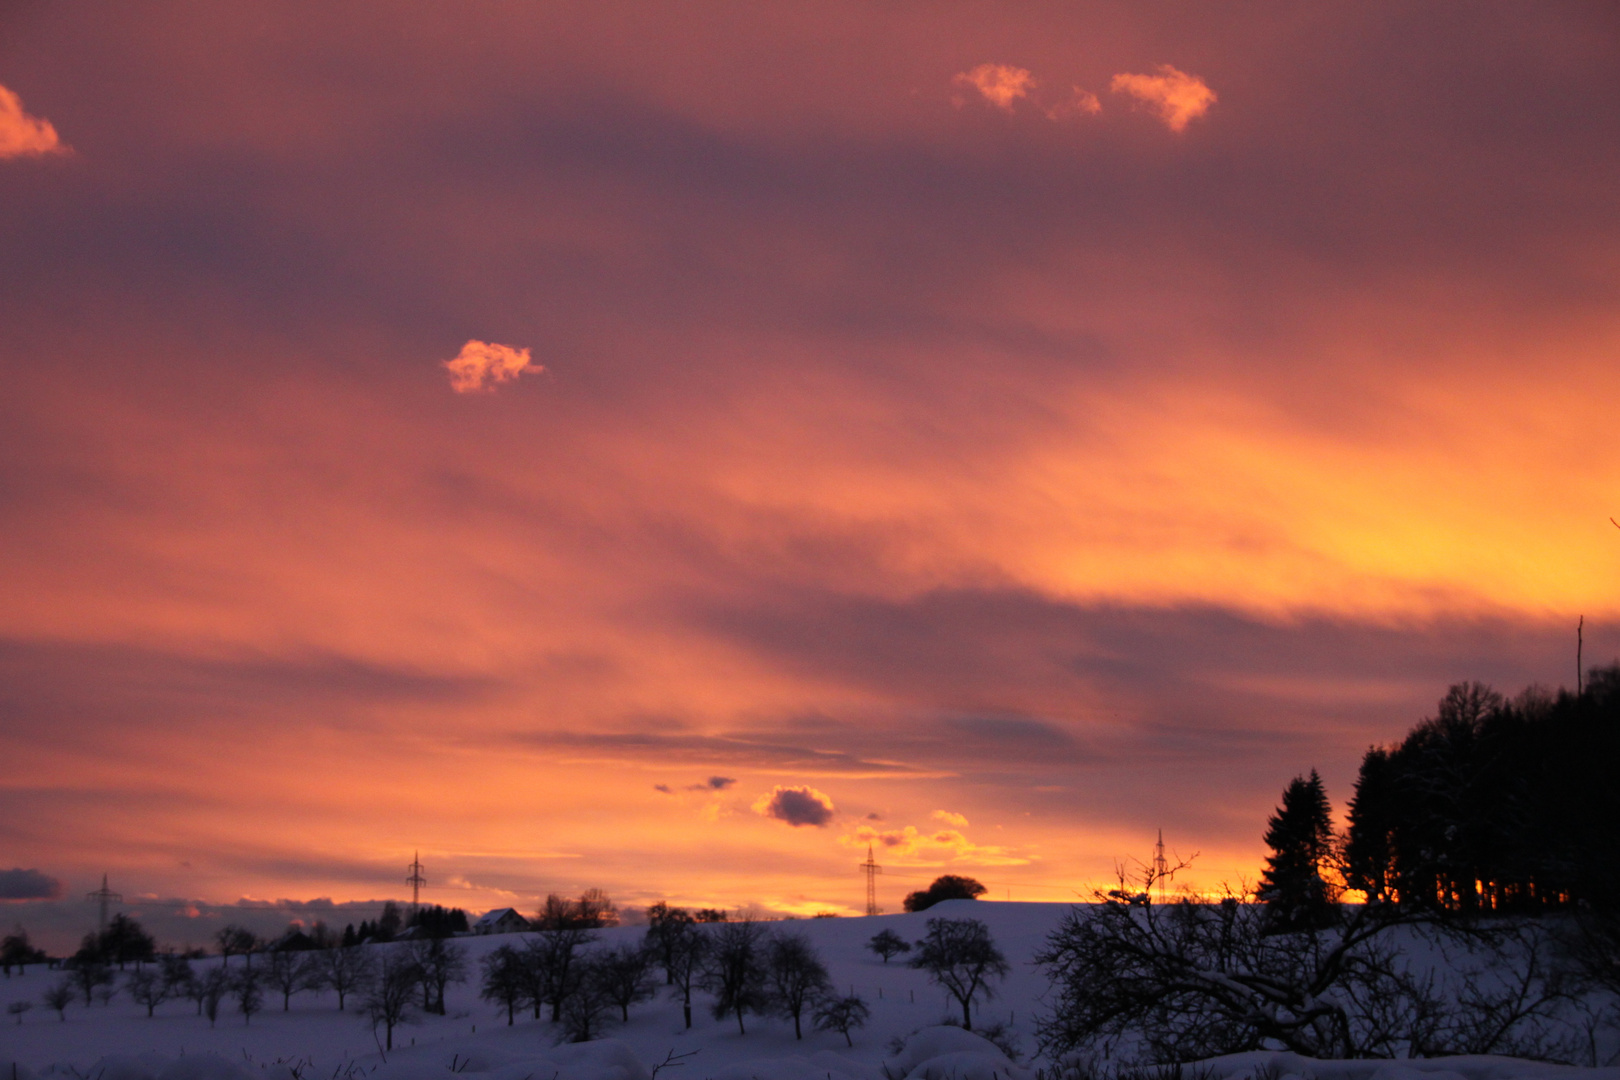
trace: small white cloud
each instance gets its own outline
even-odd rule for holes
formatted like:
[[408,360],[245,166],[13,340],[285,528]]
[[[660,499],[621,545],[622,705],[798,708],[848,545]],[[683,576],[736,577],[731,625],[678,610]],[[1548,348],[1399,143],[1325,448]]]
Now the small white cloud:
[[1155,75],[1135,74],[1116,74],[1111,81],[1111,91],[1133,97],[1145,108],[1159,117],[1169,129],[1178,133],[1184,130],[1190,121],[1204,115],[1217,100],[1217,96],[1200,77],[1182,72],[1170,65],[1158,65]]
[[529,349],[473,340],[469,340],[454,359],[446,361],[442,364],[450,373],[451,388],[458,393],[473,393],[493,388],[498,384],[514,380],[521,374],[544,372],[543,366],[532,363]]
[[985,63],[954,76],[953,84],[961,87],[974,89],[988,101],[997,107],[1010,112],[1017,101],[1027,97],[1037,84],[1029,70],[1009,65]]
[[4,86],[0,86],[0,159],[68,152],[68,148],[61,142],[52,124],[44,119],[27,114],[18,95]]

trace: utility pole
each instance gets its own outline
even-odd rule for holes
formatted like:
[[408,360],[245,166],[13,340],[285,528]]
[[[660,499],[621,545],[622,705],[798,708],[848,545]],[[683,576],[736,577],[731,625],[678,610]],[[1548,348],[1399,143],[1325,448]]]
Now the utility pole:
[[882,869],[875,861],[872,846],[869,842],[867,861],[860,866],[866,878],[866,914],[871,917],[880,914],[876,899],[875,876],[882,873]]
[[101,934],[106,932],[109,920],[109,903],[114,902],[122,902],[122,895],[109,889],[108,876],[104,873],[100,889],[87,894],[87,901],[99,901],[99,927]]
[[419,896],[421,887],[425,886],[427,882],[422,872],[424,868],[419,859],[419,852],[414,852],[413,857],[413,862],[408,868],[411,873],[405,880],[406,884],[411,885],[413,890],[412,899],[413,910],[419,910],[420,904]]

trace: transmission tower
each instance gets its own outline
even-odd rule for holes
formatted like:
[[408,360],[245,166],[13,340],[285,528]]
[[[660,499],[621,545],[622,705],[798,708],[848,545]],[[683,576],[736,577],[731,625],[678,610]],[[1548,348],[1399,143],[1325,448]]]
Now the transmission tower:
[[1161,828],[1158,832],[1158,838],[1154,849],[1153,872],[1158,894],[1157,899],[1159,903],[1163,904],[1165,895],[1165,882],[1169,872]]
[[104,873],[100,889],[87,894],[87,901],[99,901],[99,928],[102,933],[106,931],[109,919],[109,904],[113,902],[122,902],[122,895],[109,889],[107,874]]
[[405,883],[411,885],[413,890],[413,897],[412,901],[413,909],[419,909],[419,899],[420,889],[428,883],[422,873],[424,868],[419,860],[419,852],[414,852],[413,857],[413,862],[408,868],[410,875],[405,879]]
[[866,878],[866,914],[871,917],[880,914],[876,899],[875,876],[882,873],[882,869],[875,861],[871,844],[869,843],[867,861],[859,866]]

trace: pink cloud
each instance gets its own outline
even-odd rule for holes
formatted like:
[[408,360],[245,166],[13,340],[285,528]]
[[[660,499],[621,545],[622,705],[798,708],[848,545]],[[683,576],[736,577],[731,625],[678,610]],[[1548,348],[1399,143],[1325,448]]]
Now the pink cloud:
[[985,63],[953,77],[953,84],[961,87],[974,89],[988,101],[1000,108],[1011,112],[1016,101],[1027,97],[1037,83],[1029,70],[1009,65]]
[[1096,116],[1102,111],[1101,103],[1096,95],[1077,86],[1072,86],[1070,97],[1046,109],[1045,114],[1051,120],[1058,121],[1080,116]]
[[469,340],[454,359],[444,362],[443,366],[449,369],[452,389],[458,393],[472,393],[493,388],[498,384],[514,380],[521,374],[544,372],[543,366],[532,363],[529,349],[519,349],[505,345]]
[[52,124],[45,120],[26,113],[18,95],[4,86],[0,86],[0,159],[68,152]]
[[1159,65],[1155,75],[1133,74],[1117,74],[1112,78],[1111,91],[1133,97],[1145,108],[1157,115],[1171,131],[1182,132],[1190,121],[1204,115],[1217,100],[1217,96],[1200,77],[1182,72],[1170,65]]

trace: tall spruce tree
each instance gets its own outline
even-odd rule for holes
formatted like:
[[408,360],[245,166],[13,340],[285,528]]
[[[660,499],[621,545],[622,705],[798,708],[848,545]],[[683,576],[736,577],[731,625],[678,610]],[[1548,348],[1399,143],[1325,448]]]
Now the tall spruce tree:
[[1283,792],[1281,805],[1269,821],[1264,839],[1271,851],[1258,893],[1279,927],[1291,929],[1319,926],[1332,919],[1336,894],[1325,875],[1334,849],[1330,804],[1318,774],[1313,768],[1308,777],[1296,777]]

